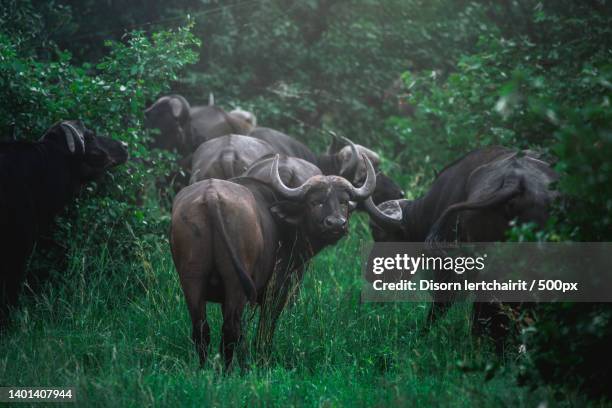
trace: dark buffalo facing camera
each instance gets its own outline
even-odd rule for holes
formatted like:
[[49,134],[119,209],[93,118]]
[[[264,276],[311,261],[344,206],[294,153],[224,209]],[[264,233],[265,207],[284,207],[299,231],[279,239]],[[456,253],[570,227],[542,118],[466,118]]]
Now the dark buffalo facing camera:
[[[192,322],[192,334],[201,362],[205,361],[210,340],[210,331],[206,317],[206,301],[222,303],[223,317],[221,352],[227,365],[231,364],[234,348],[241,335],[241,320],[244,307],[248,301],[272,308],[269,312],[274,323],[289,295],[292,276],[301,277],[305,263],[323,248],[336,242],[347,233],[351,201],[361,202],[371,195],[376,184],[374,168],[366,157],[367,176],[363,186],[358,188],[342,177],[315,174],[296,187],[288,187],[281,178],[279,168],[280,157],[276,156],[271,165],[270,178],[239,177],[230,181],[208,179],[188,186],[177,195],[173,206],[171,236],[172,253]],[[263,301],[268,295],[278,300],[272,307]]]
[[37,238],[49,225],[54,217],[69,203],[82,185],[103,175],[105,171],[126,161],[128,156],[125,144],[109,138],[96,135],[79,121],[63,121],[49,128],[38,142],[18,142],[0,143],[0,229],[3,233],[4,241],[0,247],[0,258],[3,264],[0,270],[0,312],[5,319],[8,308],[16,304],[21,285],[25,277],[25,265]]
[[405,194],[397,183],[378,169],[380,158],[378,154],[363,146],[356,144],[344,137],[334,137],[326,153],[317,156],[305,145],[290,136],[270,128],[256,127],[248,136],[266,141],[274,148],[276,152],[287,156],[299,158],[315,165],[320,168],[324,175],[339,175],[359,184],[363,182],[366,168],[358,158],[363,155],[367,156],[377,172],[377,182],[375,191],[372,197],[376,204],[386,201],[404,198]]

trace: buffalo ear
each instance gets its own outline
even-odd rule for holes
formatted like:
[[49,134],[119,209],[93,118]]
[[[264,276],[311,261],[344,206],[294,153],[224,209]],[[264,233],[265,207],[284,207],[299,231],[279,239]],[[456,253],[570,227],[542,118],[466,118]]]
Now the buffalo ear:
[[84,134],[84,127],[80,121],[64,121],[60,125],[64,133],[68,147],[71,153],[75,153],[76,148],[77,144],[81,149],[81,153],[85,153]]
[[351,212],[355,210],[357,208],[358,204],[356,201],[351,201],[353,200],[349,201],[348,208],[349,212]]
[[169,101],[170,106],[173,117],[177,119],[181,117],[185,108],[185,107],[181,100],[177,98],[171,98]]
[[55,124],[50,128],[46,130],[40,140],[43,141],[52,140],[57,143],[61,143],[65,142],[70,153],[75,154],[78,145],[81,154],[85,152],[84,137],[85,128],[80,121],[63,121]]
[[332,155],[337,153],[344,147],[342,143],[342,142],[337,135],[333,134],[332,135],[332,139],[330,144],[327,149],[327,153],[328,155]]
[[287,224],[294,226],[298,225],[302,220],[303,214],[303,210],[302,206],[296,203],[289,201],[279,201],[268,208],[274,217],[276,219]]

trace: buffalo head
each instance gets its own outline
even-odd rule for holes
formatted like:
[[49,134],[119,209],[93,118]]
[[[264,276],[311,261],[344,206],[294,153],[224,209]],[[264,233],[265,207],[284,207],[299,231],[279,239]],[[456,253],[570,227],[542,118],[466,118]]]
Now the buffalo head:
[[399,200],[405,198],[405,193],[399,185],[391,178],[382,172],[377,172],[377,179],[376,188],[372,196],[374,203],[379,204],[387,201],[394,200]]
[[228,114],[231,116],[233,116],[247,123],[251,126],[252,129],[256,127],[257,127],[257,118],[252,112],[244,110],[240,108],[236,108]]
[[128,157],[128,154],[125,143],[106,137],[98,136],[92,131],[88,129],[79,121],[62,121],[49,128],[42,137],[40,141],[50,143],[71,159],[78,167],[79,177],[82,182],[86,182],[98,178],[107,170],[112,167],[125,163]]
[[[335,156],[337,164],[339,162],[339,169],[338,174],[352,181],[357,184],[361,184],[365,178],[366,168],[363,163],[358,160],[358,156],[367,156],[377,173],[376,188],[372,196],[373,200],[377,204],[385,201],[405,198],[405,193],[395,181],[379,170],[381,160],[379,155],[375,152],[359,144],[355,144],[347,138],[342,137],[337,139],[335,136],[334,140],[328,149],[328,155]],[[344,147],[340,146],[339,141],[346,143]]]
[[190,105],[186,99],[179,95],[175,94],[161,97],[144,112],[145,122],[145,127],[153,129],[158,129],[162,132],[155,142],[156,147],[168,150],[176,149],[181,153],[188,153],[191,142],[191,128]]
[[279,219],[288,224],[301,227],[311,239],[326,243],[334,243],[348,232],[349,213],[356,202],[364,201],[373,193],[376,183],[376,175],[371,162],[366,156],[362,156],[367,170],[365,181],[361,187],[356,187],[346,179],[336,176],[315,175],[300,186],[293,188],[286,186],[281,179],[278,168],[279,164],[279,157],[277,154],[272,167],[271,181],[274,189],[285,201],[280,201],[271,207],[272,213]]
[[349,144],[338,151],[337,155],[342,165],[340,175],[347,177],[356,183],[364,180],[366,173],[366,168],[363,162],[358,161],[359,156],[366,156],[372,164],[375,170],[377,171],[380,165],[380,156],[373,151],[361,145],[354,144],[347,139],[346,140]]

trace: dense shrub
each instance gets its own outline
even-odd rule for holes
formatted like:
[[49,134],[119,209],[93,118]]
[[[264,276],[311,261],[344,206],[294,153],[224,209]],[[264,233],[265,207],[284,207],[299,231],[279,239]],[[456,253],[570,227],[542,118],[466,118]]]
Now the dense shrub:
[[[548,240],[607,241],[611,240],[612,180],[612,113],[609,106],[612,93],[612,66],[610,62],[612,31],[612,14],[599,7],[600,2],[513,2],[526,19],[510,31],[496,23],[481,36],[474,51],[463,54],[454,70],[447,75],[437,70],[407,72],[402,76],[409,91],[405,101],[416,107],[414,116],[406,118],[391,118],[388,122],[398,136],[396,140],[405,168],[415,176],[429,179],[446,163],[466,152],[483,145],[497,144],[542,150],[552,161],[561,178],[557,186],[563,197],[545,231],[537,231],[530,225],[516,226],[510,235],[513,240]],[[607,345],[612,335],[611,309],[606,305],[544,305],[538,309],[538,322],[524,333],[528,349],[526,368],[531,383],[540,381],[580,389],[595,397],[610,396],[610,390],[597,380],[612,375],[612,368],[606,363],[612,356]],[[508,13],[510,22],[516,13]]]
[[[102,134],[127,142],[131,158],[127,163],[106,176],[99,184],[90,184],[58,225],[55,241],[69,251],[73,244],[87,242],[87,247],[92,255],[108,249],[114,262],[127,262],[136,237],[143,238],[151,234],[164,235],[167,218],[160,217],[156,205],[137,205],[156,178],[167,173],[174,164],[172,153],[151,150],[147,147],[149,138],[142,125],[144,104],[169,88],[170,83],[178,78],[178,71],[198,58],[195,49],[199,43],[190,32],[191,24],[173,31],[161,31],[149,36],[136,30],[119,42],[106,41],[107,55],[97,63],[74,64],[70,53],[59,49],[51,42],[43,42],[47,47],[42,55],[34,48],[25,45],[43,37],[44,29],[34,29],[28,33],[33,38],[24,38],[26,29],[19,30],[9,23],[17,17],[25,27],[29,21],[34,28],[39,24],[40,18],[29,2],[19,2],[10,10],[3,10],[0,35],[0,127],[4,140],[35,140],[57,120],[80,119],[90,128]],[[58,261],[56,250],[45,260],[38,258],[40,269],[50,269],[50,261]]]
[[137,5],[126,7],[125,2],[114,0],[104,2],[63,0],[76,14],[87,16],[87,24],[67,25],[53,32],[52,37],[73,52],[77,58],[89,59],[100,51],[91,45],[91,36],[121,36],[127,27],[161,27],[175,25],[178,17],[190,12],[197,23],[193,33],[205,40],[198,63],[190,68],[177,89],[194,103],[205,103],[210,91],[214,92],[218,103],[226,107],[239,106],[255,110],[262,124],[280,129],[299,137],[319,150],[328,142],[327,128],[346,135],[360,142],[381,148],[393,136],[385,130],[384,118],[396,110],[399,74],[407,68],[451,70],[462,51],[472,49],[480,35],[491,27],[480,22],[491,7],[498,10],[491,15],[501,14],[498,6],[458,2],[419,0],[389,0],[382,2],[363,0],[290,2],[286,0],[236,1],[205,1],[183,0],[176,2],[148,1],[146,9]]
[[[137,262],[131,251],[166,233],[167,213],[159,209],[152,182],[172,166],[172,153],[148,150],[141,120],[144,104],[172,87],[195,104],[205,102],[211,90],[223,107],[241,106],[255,111],[261,123],[296,135],[317,149],[323,149],[330,129],[381,151],[398,164],[384,163],[414,197],[419,194],[441,168],[464,153],[482,145],[497,144],[542,150],[562,176],[557,188],[564,194],[547,229],[539,231],[528,225],[514,227],[510,239],[604,241],[611,240],[612,182],[612,116],[610,112],[612,28],[609,1],[535,0],[499,1],[401,0],[233,1],[191,0],[138,2],[79,0],[40,2],[0,0],[0,138],[33,139],[56,120],[79,117],[94,130],[128,142],[133,160],[88,189],[59,224],[58,242],[79,242],[84,253],[110,253],[111,262]],[[537,324],[527,331],[526,378],[532,383],[575,387],[597,397],[610,393],[596,379],[609,377],[610,309],[602,305],[566,305],[539,307]],[[173,30],[168,28],[182,25],[188,13],[197,24]],[[47,268],[53,260],[40,257],[36,260]],[[207,39],[198,52],[196,37]],[[136,205],[137,197],[144,197],[144,205]]]

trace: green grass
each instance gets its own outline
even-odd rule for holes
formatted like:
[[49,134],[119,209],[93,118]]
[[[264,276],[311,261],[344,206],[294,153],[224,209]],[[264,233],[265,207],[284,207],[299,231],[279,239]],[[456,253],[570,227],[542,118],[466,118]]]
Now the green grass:
[[[133,254],[131,264],[125,264],[103,252],[91,258],[78,248],[74,248],[66,271],[40,290],[38,295],[25,297],[9,331],[0,341],[0,385],[76,386],[80,405],[95,406],[356,406],[534,406],[549,397],[546,390],[529,391],[516,385],[516,356],[506,358],[495,377],[486,382],[483,371],[467,372],[458,368],[458,362],[479,366],[496,360],[490,344],[469,334],[469,305],[459,304],[442,320],[429,329],[425,326],[426,304],[360,304],[360,241],[368,238],[365,217],[353,217],[351,236],[318,256],[307,274],[296,303],[282,314],[269,360],[224,374],[217,354],[220,323],[219,305],[209,304],[209,316],[213,333],[213,356],[205,368],[200,370],[190,338],[190,323],[167,242],[144,245]],[[255,318],[249,324],[243,355],[248,363],[255,326]]]

